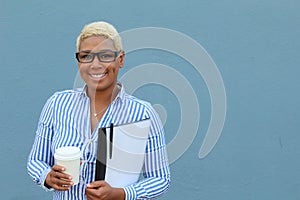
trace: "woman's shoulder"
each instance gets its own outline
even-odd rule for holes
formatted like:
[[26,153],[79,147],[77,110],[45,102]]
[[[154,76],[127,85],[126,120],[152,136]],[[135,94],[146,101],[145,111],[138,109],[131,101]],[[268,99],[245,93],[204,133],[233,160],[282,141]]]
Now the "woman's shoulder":
[[72,99],[80,97],[83,93],[82,91],[70,90],[60,90],[62,91],[57,91],[52,94],[48,99],[48,101],[56,102],[59,101],[65,101],[67,99]]
[[84,92],[77,90],[73,90],[70,89],[66,90],[57,91],[52,95],[56,96],[54,95],[58,96],[73,95],[80,95]]
[[139,98],[135,96],[128,94],[127,94],[123,97],[126,99],[123,99],[129,103],[133,103],[136,104],[140,106],[142,106],[146,108],[152,108],[152,107],[151,103],[145,100]]
[[147,101],[131,95],[127,94],[126,94],[124,98],[127,105],[131,105],[129,106],[132,107],[137,108],[133,110],[143,110],[147,117],[153,118],[157,118],[158,116],[156,111],[150,102]]

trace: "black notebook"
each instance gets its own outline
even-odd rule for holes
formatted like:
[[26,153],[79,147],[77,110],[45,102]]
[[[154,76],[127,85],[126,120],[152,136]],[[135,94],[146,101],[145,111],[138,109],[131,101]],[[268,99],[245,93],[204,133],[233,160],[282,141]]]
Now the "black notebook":
[[114,124],[111,124],[110,127],[104,128],[100,128],[98,131],[98,145],[96,165],[96,169],[95,180],[104,180],[109,183],[113,187],[124,187],[138,181],[143,166],[145,154],[145,150],[148,138],[148,134],[150,129],[150,119],[145,119],[137,122],[114,126]]

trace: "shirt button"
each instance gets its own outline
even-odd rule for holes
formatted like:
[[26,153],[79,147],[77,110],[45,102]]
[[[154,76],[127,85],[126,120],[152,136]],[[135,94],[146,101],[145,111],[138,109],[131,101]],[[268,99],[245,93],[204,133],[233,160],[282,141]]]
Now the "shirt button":
[[87,163],[87,160],[81,160],[82,165],[83,164]]
[[88,144],[92,143],[92,139],[88,139],[87,141],[87,145]]

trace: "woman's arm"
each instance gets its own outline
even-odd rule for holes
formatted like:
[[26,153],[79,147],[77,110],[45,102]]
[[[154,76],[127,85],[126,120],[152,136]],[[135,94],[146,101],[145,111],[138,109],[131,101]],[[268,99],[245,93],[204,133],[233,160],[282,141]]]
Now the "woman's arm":
[[54,159],[51,150],[51,144],[53,133],[53,108],[54,100],[55,96],[51,96],[46,103],[41,113],[35,138],[31,151],[28,158],[27,167],[28,173],[32,178],[35,183],[41,186],[48,191],[48,188],[44,186],[45,181],[47,174],[51,171],[51,167],[54,163]]

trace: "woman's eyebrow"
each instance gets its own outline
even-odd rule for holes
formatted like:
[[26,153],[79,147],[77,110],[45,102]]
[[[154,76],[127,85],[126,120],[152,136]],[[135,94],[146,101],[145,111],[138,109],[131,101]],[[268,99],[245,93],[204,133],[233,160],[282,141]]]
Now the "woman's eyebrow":
[[81,52],[86,53],[90,53],[92,51],[90,50],[81,50],[83,51],[78,51]]
[[84,50],[78,52],[87,53],[94,53],[107,52],[114,52],[114,50],[110,49],[104,49],[96,52],[89,50]]

